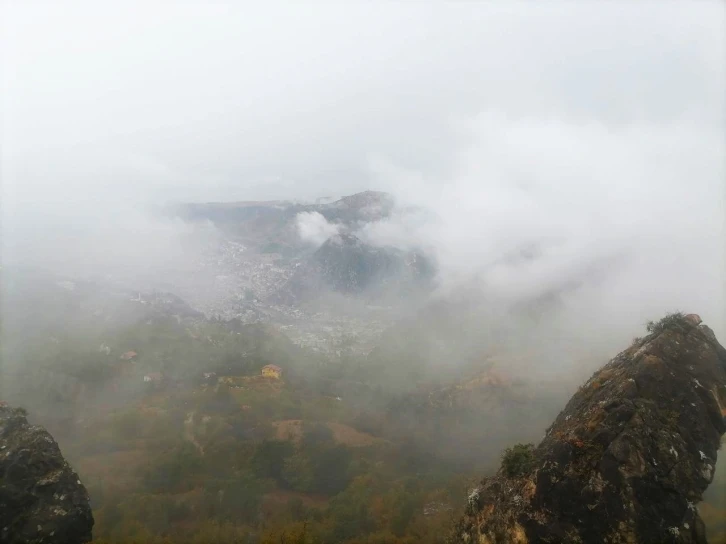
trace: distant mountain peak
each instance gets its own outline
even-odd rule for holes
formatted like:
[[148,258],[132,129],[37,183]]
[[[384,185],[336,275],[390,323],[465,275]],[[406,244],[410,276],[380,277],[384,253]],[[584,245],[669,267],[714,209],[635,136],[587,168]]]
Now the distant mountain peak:
[[326,291],[331,291],[342,294],[367,295],[374,297],[381,295],[402,294],[409,290],[429,287],[434,275],[432,263],[422,254],[404,251],[389,247],[380,247],[367,244],[350,232],[340,232],[330,237],[299,267],[284,288],[282,298],[293,301],[302,298],[314,297]]
[[346,233],[338,233],[334,235],[329,238],[324,242],[323,246],[329,245],[340,246],[362,246],[362,241],[356,236],[350,233]]
[[367,190],[362,192],[340,198],[336,203],[343,204],[354,207],[361,207],[373,204],[393,204],[394,200],[392,196],[388,193],[380,191]]

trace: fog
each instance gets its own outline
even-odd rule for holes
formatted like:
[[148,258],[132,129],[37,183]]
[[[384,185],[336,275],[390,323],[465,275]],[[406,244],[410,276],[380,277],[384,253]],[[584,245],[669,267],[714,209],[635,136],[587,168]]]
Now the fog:
[[318,212],[302,212],[296,215],[296,222],[299,236],[302,241],[309,243],[314,246],[320,246],[329,238],[339,232],[339,227],[329,222],[323,215]]
[[[250,541],[373,541],[441,542],[466,501],[465,485],[499,466],[501,451],[516,442],[536,442],[565,403],[594,370],[646,333],[646,322],[676,310],[699,313],[722,343],[726,337],[726,15],[723,2],[424,2],[273,3],[129,0],[123,2],[0,0],[0,403],[27,407],[31,421],[49,429],[92,496],[96,536],[105,542]],[[282,380],[259,375],[268,364],[277,365]],[[723,512],[723,497],[710,505],[714,520]]]
[[621,344],[649,318],[679,308],[697,312],[721,334],[726,333],[724,315],[724,142],[721,132],[702,130],[685,122],[650,126],[643,124],[610,128],[596,121],[574,126],[560,121],[508,121],[504,115],[482,114],[469,124],[477,138],[459,153],[454,171],[445,185],[421,190],[418,179],[423,173],[402,170],[385,163],[377,165],[376,176],[391,183],[400,199],[436,210],[438,220],[423,222],[407,217],[365,226],[364,239],[372,243],[432,246],[440,264],[444,290],[475,283],[495,298],[517,300],[562,290],[570,316],[563,325],[571,331],[591,326],[590,334],[601,339],[607,328],[619,327]]
[[[190,237],[203,246],[218,233],[160,217],[158,207],[173,202],[306,199],[377,189],[392,193],[400,204],[421,206],[433,216],[406,214],[364,228],[358,235],[372,244],[427,248],[437,259],[441,293],[474,285],[488,295],[514,301],[566,290],[565,326],[582,327],[585,315],[594,336],[617,321],[628,336],[647,319],[676,308],[697,312],[724,336],[724,217],[726,25],[722,3],[551,4],[373,4],[296,6],[145,2],[101,7],[92,2],[4,2],[2,18],[2,213],[4,262],[26,262],[74,273],[123,269],[148,275],[173,267],[182,271]],[[312,214],[299,217],[300,237],[317,246],[337,228]],[[521,250],[533,252],[530,259],[517,257]]]

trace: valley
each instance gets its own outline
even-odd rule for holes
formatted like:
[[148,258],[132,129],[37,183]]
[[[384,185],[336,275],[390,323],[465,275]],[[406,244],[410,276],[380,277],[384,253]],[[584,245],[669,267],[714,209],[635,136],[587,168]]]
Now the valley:
[[723,2],[283,2],[122,2],[5,0],[0,9],[0,544],[726,544],[726,347],[726,265],[724,9]]

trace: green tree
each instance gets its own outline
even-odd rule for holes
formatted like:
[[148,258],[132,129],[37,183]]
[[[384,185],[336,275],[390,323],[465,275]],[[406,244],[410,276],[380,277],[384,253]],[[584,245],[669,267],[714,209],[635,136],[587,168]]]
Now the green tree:
[[265,491],[264,485],[258,480],[250,476],[241,476],[233,479],[228,482],[222,487],[220,495],[220,510],[223,517],[229,521],[240,520],[248,522],[253,522],[257,519],[262,498]]
[[199,453],[195,447],[188,443],[182,443],[169,454],[163,456],[144,471],[144,481],[148,490],[152,492],[167,492],[177,490],[183,482],[189,484],[192,477],[198,474],[202,466]]
[[414,496],[402,490],[397,496],[392,509],[393,513],[390,525],[391,531],[397,536],[403,536],[410,522],[414,515],[416,509],[417,503]]
[[285,460],[282,476],[285,482],[290,488],[298,491],[307,492],[311,491],[314,487],[315,475],[310,460],[304,452],[299,451]]
[[322,423],[304,423],[303,428],[303,443],[304,447],[311,447],[313,448],[321,445],[325,443],[333,443],[333,434],[330,428],[326,425]]
[[311,460],[313,475],[313,490],[317,492],[332,495],[336,494],[345,489],[351,479],[349,469],[351,461],[351,453],[345,446],[339,445],[326,445],[315,448],[306,449]]
[[368,508],[370,493],[359,489],[352,489],[340,494],[332,500],[328,511],[332,524],[328,540],[335,542],[342,542],[354,537],[360,537],[375,529],[375,524]]
[[278,481],[283,481],[283,473],[285,465],[285,460],[293,454],[294,450],[293,446],[289,441],[271,440],[263,440],[257,448],[251,460],[251,464],[255,472],[259,477],[266,478],[272,478]]
[[304,504],[303,500],[299,497],[292,497],[287,501],[286,508],[286,512],[292,521],[298,521],[306,519],[308,511]]

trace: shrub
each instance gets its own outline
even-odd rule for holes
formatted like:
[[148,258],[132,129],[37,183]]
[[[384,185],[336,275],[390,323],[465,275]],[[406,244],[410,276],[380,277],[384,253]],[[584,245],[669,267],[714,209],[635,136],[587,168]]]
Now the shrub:
[[340,445],[334,445],[332,446],[322,446],[308,451],[310,458],[311,466],[313,474],[313,484],[312,491],[332,496],[344,490],[347,486],[351,479],[350,467],[352,455],[350,450],[344,446]]
[[517,444],[510,448],[506,449],[502,457],[502,467],[506,475],[510,477],[516,477],[521,475],[530,470],[533,465],[534,459],[533,450],[534,452],[534,444],[529,443],[527,444]]
[[222,487],[221,499],[219,501],[219,505],[222,517],[228,521],[232,521],[239,520],[247,522],[254,522],[257,518],[263,494],[266,490],[263,483],[251,476],[242,476],[233,478]]
[[305,422],[303,425],[303,440],[306,447],[313,447],[320,446],[325,443],[333,443],[333,434],[331,429],[326,424]]
[[188,443],[182,443],[176,447],[169,453],[161,455],[147,467],[142,468],[142,476],[147,490],[152,493],[172,492],[183,486],[187,491],[193,485],[192,478],[199,474],[202,465],[199,453],[194,446]]
[[284,467],[282,472],[282,476],[286,485],[295,490],[305,492],[309,492],[313,487],[315,475],[312,468],[310,460],[303,452],[298,452],[284,460]]
[[287,441],[275,440],[263,440],[258,446],[250,462],[253,469],[259,478],[271,478],[281,482],[285,465],[285,460],[294,453],[293,444]]
[[659,334],[669,327],[681,323],[685,316],[682,312],[678,311],[669,313],[657,322],[649,321],[646,325],[647,332],[653,334]]

